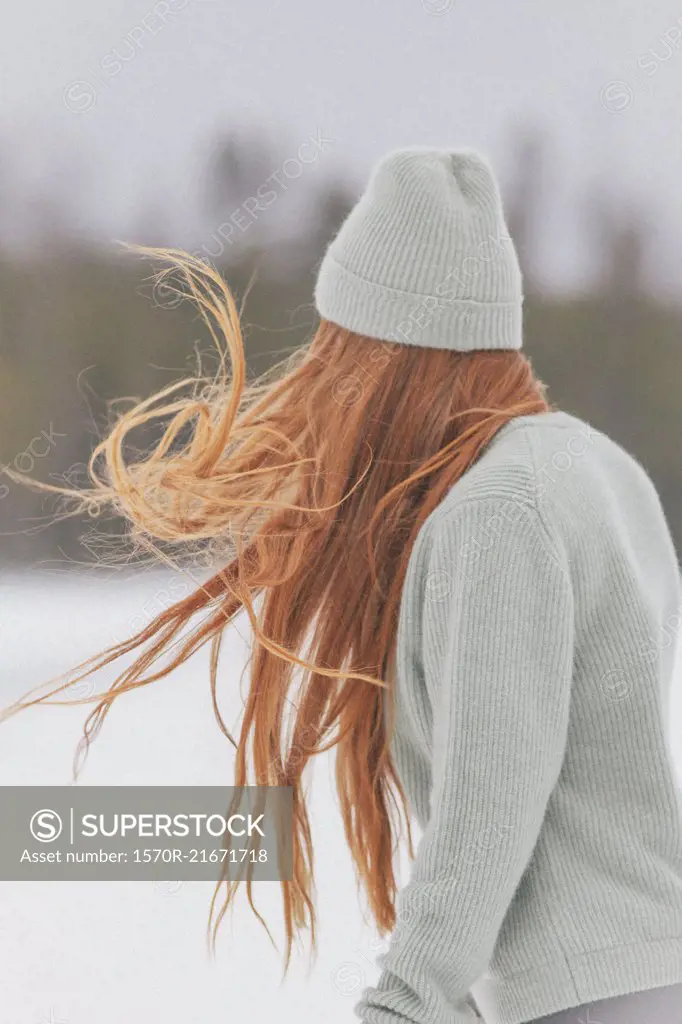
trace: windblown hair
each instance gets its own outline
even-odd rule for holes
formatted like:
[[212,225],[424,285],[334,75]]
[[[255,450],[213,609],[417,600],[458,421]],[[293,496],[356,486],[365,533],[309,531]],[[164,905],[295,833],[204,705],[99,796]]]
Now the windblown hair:
[[[234,784],[291,786],[293,795],[293,878],[281,883],[286,936],[285,973],[294,941],[307,929],[315,950],[316,920],[313,896],[313,843],[303,786],[303,773],[311,758],[336,746],[336,781],[347,842],[379,932],[386,935],[394,926],[397,889],[393,861],[402,813],[412,856],[408,808],[390,753],[395,639],[401,592],[410,553],[422,524],[508,419],[549,409],[542,386],[519,351],[445,351],[379,341],[322,321],[311,341],[254,383],[248,384],[239,312],[227,285],[210,265],[177,250],[139,249],[169,264],[161,278],[179,278],[209,327],[219,353],[219,370],[212,378],[183,380],[122,413],[90,460],[91,488],[76,491],[46,487],[78,500],[76,511],[112,511],[125,517],[132,539],[147,550],[220,541],[226,554],[218,572],[131,637],[84,663],[66,683],[13,705],[9,713],[37,703],[96,703],[86,720],[82,744],[86,753],[118,695],[162,679],[207,643],[211,647],[210,682],[217,723],[236,748]],[[243,608],[254,632],[249,685],[238,739],[231,738],[218,708],[219,654],[225,628]],[[67,688],[130,653],[135,656],[105,692],[70,701]],[[211,907],[213,939],[238,883],[218,883]],[[165,427],[151,451],[131,454],[130,433],[148,424]],[[248,881],[249,905],[265,925],[254,905]]]

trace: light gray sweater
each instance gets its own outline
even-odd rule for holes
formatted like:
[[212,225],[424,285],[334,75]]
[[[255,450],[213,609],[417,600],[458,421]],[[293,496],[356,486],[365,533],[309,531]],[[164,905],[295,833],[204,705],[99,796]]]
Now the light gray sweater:
[[376,986],[365,990],[355,1012],[367,1024],[463,1024],[477,1019],[476,1004],[485,1020],[514,1024],[593,1000],[682,981],[682,802],[667,742],[668,705],[682,606],[679,567],[657,493],[641,466],[618,445],[582,421],[562,411],[518,418],[507,425],[423,525],[410,557],[400,609],[397,652],[395,760],[422,835],[409,880],[399,897],[398,918]]

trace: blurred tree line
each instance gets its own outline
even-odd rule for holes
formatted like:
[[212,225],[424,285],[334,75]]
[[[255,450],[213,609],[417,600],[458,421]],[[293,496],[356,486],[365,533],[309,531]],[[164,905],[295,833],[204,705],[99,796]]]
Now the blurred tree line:
[[[56,212],[42,220],[49,227],[39,248],[20,254],[3,243],[0,215],[0,462],[45,482],[84,482],[84,464],[110,418],[109,401],[124,396],[143,397],[195,370],[197,344],[204,352],[210,344],[192,306],[150,283],[151,264],[71,234]],[[569,298],[544,293],[537,282],[537,242],[542,233],[537,202],[544,180],[542,142],[531,134],[519,137],[512,185],[504,198],[511,230],[518,247],[526,282],[525,345],[539,375],[548,385],[551,400],[609,433],[642,462],[659,489],[678,548],[682,552],[682,495],[679,445],[682,434],[682,309],[656,301],[643,286],[643,268],[648,240],[646,226],[597,202],[591,214],[600,272],[589,293]],[[281,162],[264,139],[229,134],[214,148],[201,187],[203,218],[194,242],[169,238],[158,215],[140,223],[131,241],[152,245],[179,245],[213,260],[239,299],[248,290],[244,321],[250,374],[257,374],[312,335],[316,321],[312,299],[315,271],[326,245],[357,197],[352,188],[337,178],[305,180],[306,166],[295,184],[308,203],[306,214],[287,217],[288,187],[270,179]],[[88,525],[74,520],[53,521],[55,502],[0,475],[1,562],[39,563],[56,568],[91,561],[89,546],[78,541]],[[267,181],[277,199],[255,216],[244,201]]]

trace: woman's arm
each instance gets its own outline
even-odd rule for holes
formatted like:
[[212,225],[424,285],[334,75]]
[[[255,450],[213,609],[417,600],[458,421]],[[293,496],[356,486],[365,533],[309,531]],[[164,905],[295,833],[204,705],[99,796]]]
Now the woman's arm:
[[424,675],[429,696],[433,743],[430,815],[408,883],[399,896],[397,922],[377,985],[365,991],[355,1013],[368,1024],[464,1024],[478,1018],[466,994],[489,964],[501,924],[536,843],[549,797],[561,768],[567,732],[573,657],[573,603],[565,556],[550,537],[533,505],[490,497],[468,500],[432,521],[431,547],[425,558],[422,619],[407,626],[421,631]]

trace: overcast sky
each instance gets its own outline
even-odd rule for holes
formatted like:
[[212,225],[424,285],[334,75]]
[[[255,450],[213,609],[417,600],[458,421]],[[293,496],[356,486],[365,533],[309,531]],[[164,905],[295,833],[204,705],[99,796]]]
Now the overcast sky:
[[255,123],[278,141],[278,149],[293,156],[301,142],[320,130],[333,141],[305,175],[347,174],[359,188],[373,161],[386,150],[400,145],[476,146],[489,154],[504,181],[511,167],[509,149],[516,128],[534,124],[552,134],[543,239],[547,275],[577,282],[585,272],[577,227],[585,191],[596,181],[613,197],[632,206],[652,228],[659,281],[680,286],[679,234],[682,227],[682,146],[678,143],[682,92],[682,6],[675,0],[574,0],[569,4],[524,0],[346,0],[341,4],[322,4],[317,0],[88,0],[60,4],[23,0],[5,6],[0,44],[0,169],[24,182],[46,181],[73,195],[91,220],[116,235],[152,199],[172,195],[178,226],[195,187],[208,140],[218,130]]

